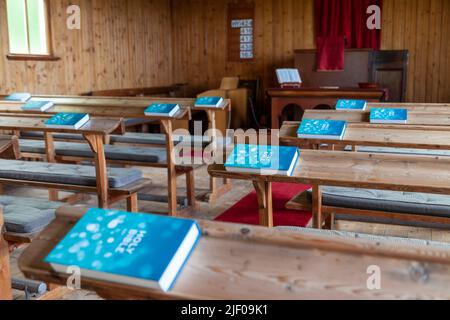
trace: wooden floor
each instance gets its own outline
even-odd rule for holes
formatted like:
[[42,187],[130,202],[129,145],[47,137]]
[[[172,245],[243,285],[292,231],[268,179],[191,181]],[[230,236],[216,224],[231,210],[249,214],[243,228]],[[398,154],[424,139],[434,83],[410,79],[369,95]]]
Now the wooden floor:
[[[337,221],[337,228],[339,230],[390,236],[428,240],[444,242],[450,242],[450,231],[411,227],[371,224],[343,221]],[[213,219],[229,208],[239,200],[253,190],[252,184],[245,181],[233,181],[233,190],[218,200],[213,206],[205,203],[200,203],[200,208],[195,212],[186,214],[187,217],[206,219]],[[159,187],[166,181],[164,170],[149,168],[142,168],[146,177],[155,181],[155,192],[164,193],[164,188]],[[47,191],[34,190],[21,188],[7,188],[5,193],[13,195],[46,198]],[[94,293],[85,291],[76,291],[65,296],[64,299],[85,300],[100,299]],[[209,183],[208,175],[205,167],[196,172],[196,189],[206,189]],[[167,206],[163,204],[158,204],[146,202],[140,202],[140,211],[145,212],[163,212]],[[18,250],[11,256],[12,270],[13,276],[18,278],[23,277],[17,267],[17,258],[20,254],[22,250]],[[25,299],[24,294],[21,292],[15,292],[15,299]],[[95,196],[91,200],[83,203],[93,206],[97,205],[96,204]],[[181,177],[178,184],[181,186],[185,185]],[[125,209],[125,203],[120,203],[121,209]],[[185,190],[180,188],[180,194],[184,194]]]

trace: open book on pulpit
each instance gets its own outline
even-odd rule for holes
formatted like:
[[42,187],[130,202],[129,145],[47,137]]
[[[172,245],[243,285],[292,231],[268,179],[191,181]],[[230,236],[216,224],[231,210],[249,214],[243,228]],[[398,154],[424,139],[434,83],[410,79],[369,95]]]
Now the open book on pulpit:
[[302,83],[302,81],[298,69],[278,69],[276,70],[277,78],[279,83],[282,88],[300,88]]

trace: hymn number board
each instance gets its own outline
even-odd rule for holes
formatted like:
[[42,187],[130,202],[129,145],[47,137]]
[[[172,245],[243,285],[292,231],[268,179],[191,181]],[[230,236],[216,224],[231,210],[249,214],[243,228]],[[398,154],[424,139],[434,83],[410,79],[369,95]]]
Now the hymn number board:
[[231,3],[228,7],[228,60],[233,62],[246,61],[252,61],[254,58],[254,22],[255,8],[253,3]]

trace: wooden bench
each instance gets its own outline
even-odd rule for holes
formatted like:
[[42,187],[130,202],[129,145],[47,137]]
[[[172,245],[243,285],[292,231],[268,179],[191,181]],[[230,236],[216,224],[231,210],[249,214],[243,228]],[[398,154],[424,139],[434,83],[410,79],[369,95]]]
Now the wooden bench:
[[[123,199],[127,199],[129,209],[136,210],[137,206],[137,192],[149,186],[150,180],[144,179],[132,185],[114,189],[109,187],[104,147],[104,141],[107,135],[117,132],[122,132],[123,128],[121,119],[109,119],[94,117],[84,126],[78,130],[59,128],[49,128],[45,126],[45,122],[49,115],[37,115],[22,117],[12,116],[4,116],[0,118],[0,130],[42,132],[45,134],[46,151],[46,158],[48,163],[56,163],[54,144],[52,133],[72,133],[82,134],[84,138],[89,144],[94,156],[96,182],[96,186],[87,186],[48,182],[44,181],[24,181],[10,178],[6,179],[0,179],[0,184],[9,184],[31,186],[41,188],[46,188],[56,190],[70,190],[83,193],[89,193],[93,192],[97,194],[98,198],[99,207],[107,207],[112,203]],[[56,200],[57,194],[50,191],[50,200]]]
[[297,132],[301,122],[285,122],[280,130],[280,142],[283,144],[299,146],[311,146],[311,148],[317,149],[324,144],[335,146],[346,146],[350,145],[356,148],[359,146],[374,146],[400,148],[431,149],[442,150],[450,150],[450,130],[444,130],[440,127],[405,127],[401,125],[395,125],[391,126],[356,123],[349,123],[347,127],[346,132],[342,140],[320,139],[303,139],[298,137]]
[[160,96],[175,97],[182,89],[184,85],[180,84],[170,86],[150,87],[135,88],[115,89],[105,90],[91,91],[80,95],[84,96],[94,96],[117,97],[127,97],[150,96]]
[[[307,230],[284,231],[244,225],[204,221],[199,221],[203,235],[176,282],[174,288],[169,293],[108,282],[82,278],[81,284],[83,289],[94,291],[106,299],[175,299],[264,300],[279,299],[283,300],[306,299],[419,299],[423,298],[450,299],[450,290],[447,284],[450,280],[450,253],[446,244],[410,240],[358,237],[354,235],[332,234],[322,231],[313,234]],[[66,234],[84,213],[87,208],[61,208],[52,224],[19,258],[19,267],[28,278],[62,285],[66,283],[67,275],[54,272],[48,264],[43,263],[43,259]],[[369,290],[367,286],[368,275],[367,270],[372,264],[382,269],[382,290]]]
[[[142,118],[145,108],[152,103],[176,103],[185,108],[188,108],[190,112],[205,112],[207,116],[210,132],[214,133],[217,128],[216,119],[218,112],[226,111],[230,114],[232,106],[230,99],[226,99],[220,108],[213,108],[195,107],[195,103],[196,99],[190,98],[169,98],[129,97],[125,98],[97,97],[62,96],[48,95],[33,95],[32,100],[45,101],[49,100],[54,102],[59,106],[74,106],[87,105],[104,106],[133,108],[136,112],[132,116],[128,109],[126,113],[121,113],[121,117],[136,118]],[[208,192],[201,196],[205,201],[212,202],[231,189],[230,181],[225,180],[220,187],[216,179],[212,178],[210,182],[210,187]],[[56,109],[64,112],[64,109]],[[216,139],[212,135],[211,139]],[[163,131],[166,131],[163,126]]]
[[[325,212],[336,214],[338,218],[353,219],[357,217],[358,221],[398,224],[405,224],[418,226],[438,228],[443,227],[448,227],[447,212],[448,203],[437,196],[423,195],[415,193],[400,195],[396,192],[382,192],[373,190],[325,187],[322,200],[325,204]],[[300,122],[288,122],[283,125],[280,135],[281,142],[291,145],[303,146],[309,143],[316,149],[323,143],[341,146],[352,145],[353,151],[357,151],[369,153],[379,153],[406,154],[420,156],[450,157],[450,131],[441,129],[447,127],[406,127],[402,125],[395,126],[375,125],[356,123],[350,123],[343,141],[335,141],[318,139],[314,140],[299,139],[296,132]],[[295,196],[287,205],[287,209],[306,210],[311,208],[311,196],[308,191]],[[428,204],[420,202],[426,196]],[[439,123],[439,114],[436,115],[435,123]],[[400,215],[404,215],[403,219],[398,219]],[[377,213],[369,213],[375,209]],[[447,117],[443,116],[444,122]]]
[[446,112],[450,107],[450,103],[398,103],[394,102],[390,103],[386,102],[368,102],[366,107],[370,110],[372,108],[405,108],[410,110],[414,109],[416,111],[429,111]]
[[[252,181],[256,189],[260,208],[260,225],[273,227],[272,188],[272,182],[280,182],[313,185],[312,201],[313,223],[314,228],[322,228],[324,223],[326,228],[330,228],[334,219],[335,208],[328,208],[322,204],[322,186],[329,186],[426,193],[450,195],[450,187],[448,183],[450,176],[450,157],[400,155],[310,150],[301,150],[299,162],[292,176],[264,175],[258,174],[236,173],[226,171],[223,165],[218,164],[209,166],[208,170],[211,175],[216,177]],[[395,217],[401,220],[416,220],[450,224],[450,219],[443,217],[435,217],[369,210],[342,210],[338,213],[348,213],[354,215],[368,216]]]
[[[50,110],[49,114],[61,112],[82,112],[101,117],[143,118],[155,120],[161,122],[161,126],[166,138],[171,143],[166,143],[168,164],[169,206],[169,212],[176,215],[176,169],[174,164],[173,153],[173,121],[180,119],[190,118],[190,110],[194,107],[195,99],[148,98],[118,98],[96,97],[62,96],[34,96],[33,100],[52,100],[56,105]],[[143,114],[148,105],[156,102],[163,102],[178,103],[183,107],[183,111],[172,119],[157,117],[148,117]],[[231,189],[230,181],[224,181],[223,185],[219,187],[216,179],[211,179],[209,191],[203,197],[211,201]],[[24,112],[20,107],[24,104],[18,103],[0,102],[0,113],[27,114],[28,116],[31,112]],[[204,110],[208,113],[210,128],[216,129],[215,120],[215,113],[222,110],[231,108],[231,104],[229,100],[225,100],[221,108],[207,109],[200,108],[197,110]],[[216,137],[210,137],[213,141]]]
[[[370,123],[370,111],[359,111],[337,110],[306,110],[303,117],[305,119],[341,120],[351,123]],[[445,111],[419,111],[415,110],[415,107],[410,107],[408,113],[408,123],[403,127],[418,126],[441,126],[450,128],[450,108],[444,112]]]

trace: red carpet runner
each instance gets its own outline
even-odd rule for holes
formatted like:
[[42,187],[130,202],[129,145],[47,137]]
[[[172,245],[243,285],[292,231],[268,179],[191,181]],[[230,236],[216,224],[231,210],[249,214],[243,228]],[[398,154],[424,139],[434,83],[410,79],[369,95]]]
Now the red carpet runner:
[[[274,222],[274,226],[292,226],[305,227],[312,217],[311,212],[291,210],[285,209],[286,203],[290,201],[294,196],[303,191],[308,190],[310,186],[296,184],[274,183],[273,186],[273,200]],[[259,225],[258,206],[256,192],[252,192],[241,200],[228,210],[217,218],[214,220],[218,221],[254,225]]]

